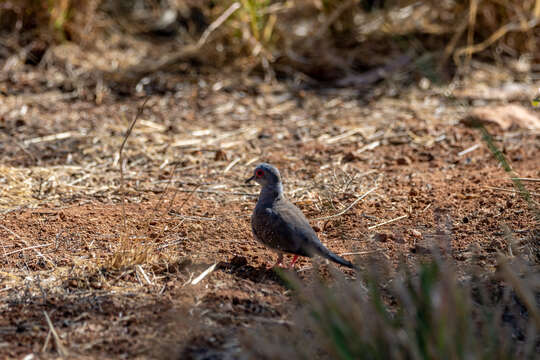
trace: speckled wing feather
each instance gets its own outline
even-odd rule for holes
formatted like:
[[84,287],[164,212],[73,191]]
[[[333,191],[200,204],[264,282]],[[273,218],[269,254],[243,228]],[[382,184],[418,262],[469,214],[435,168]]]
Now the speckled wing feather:
[[[301,212],[296,208],[296,212],[292,211],[288,208],[277,207],[276,204],[284,201],[280,200],[269,206],[257,205],[252,217],[252,229],[255,236],[258,240],[267,246],[278,250],[303,256],[309,256],[306,245],[310,240],[310,236],[316,236],[309,224]],[[298,232],[298,227],[291,224],[303,224],[302,228]],[[314,233],[309,235],[309,230]]]
[[277,249],[281,251],[303,256],[311,256],[316,253],[326,258],[335,262],[351,268],[353,267],[352,263],[340,257],[329,250],[322,244],[303,213],[293,204],[284,198],[280,198],[268,205],[261,204],[257,204],[252,217],[252,229],[254,234],[257,239],[269,247]]
[[247,182],[254,179],[263,186],[261,191],[251,219],[252,229],[255,238],[267,246],[276,250],[302,256],[311,256],[317,254],[342,265],[353,268],[352,263],[329,251],[320,241],[304,215],[298,208],[283,196],[283,188],[278,170],[269,164],[263,163],[256,168],[253,176]]

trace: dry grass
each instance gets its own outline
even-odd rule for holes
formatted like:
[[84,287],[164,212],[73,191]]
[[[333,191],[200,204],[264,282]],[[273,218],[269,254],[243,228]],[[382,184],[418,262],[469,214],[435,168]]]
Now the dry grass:
[[[68,54],[56,51],[54,56],[57,60],[83,66],[85,73],[99,69],[106,84],[97,81],[99,86],[114,86],[115,82],[127,83],[133,88],[142,77],[194,60],[214,68],[233,63],[248,71],[260,70],[268,81],[284,75],[303,81],[325,81],[340,86],[368,86],[383,79],[399,81],[400,77],[414,75],[426,76],[432,80],[440,79],[449,69],[442,66],[450,57],[458,68],[469,70],[474,58],[505,64],[522,55],[520,60],[527,66],[537,60],[540,0],[492,0],[478,1],[418,2],[408,0],[389,2],[382,8],[366,11],[358,1],[296,2],[244,1],[236,2],[222,1],[213,6],[180,1],[175,6],[171,3],[147,1],[143,9],[133,10],[130,2],[118,3],[102,0],[56,0],[44,5],[40,2],[28,1],[17,3],[10,1],[0,10],[0,15],[7,19],[3,32],[8,35],[9,48],[15,59],[39,63],[49,44],[72,40],[91,53],[86,65]],[[137,36],[157,34],[164,31],[169,35],[160,50]],[[162,23],[172,14],[185,22],[185,28],[173,22]],[[111,58],[111,54],[127,52],[132,53],[127,57]],[[78,77],[83,84],[90,80],[84,77]],[[84,86],[96,86],[95,80]],[[104,95],[97,93],[99,102]]]

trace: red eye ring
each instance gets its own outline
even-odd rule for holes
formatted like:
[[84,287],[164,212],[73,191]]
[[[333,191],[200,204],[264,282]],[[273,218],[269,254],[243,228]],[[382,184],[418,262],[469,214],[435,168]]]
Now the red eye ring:
[[256,171],[256,177],[263,177],[264,173],[264,171],[259,169],[257,170]]

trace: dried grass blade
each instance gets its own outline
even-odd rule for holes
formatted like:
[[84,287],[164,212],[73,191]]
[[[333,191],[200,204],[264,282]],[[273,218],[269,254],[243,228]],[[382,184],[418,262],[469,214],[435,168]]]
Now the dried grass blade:
[[368,227],[369,230],[371,230],[381,226],[395,222],[407,217],[408,217],[408,215],[404,215],[399,217],[398,217],[384,222],[379,224],[378,224]]
[[217,264],[218,263],[215,263],[212,265],[203,272],[196,278],[191,282],[191,285],[195,285],[199,283],[201,281],[214,270]]
[[51,332],[55,341],[56,348],[60,356],[65,357],[69,356],[68,355],[68,351],[63,345],[60,338],[55,329],[47,313],[45,311],[43,312]]
[[369,194],[377,189],[377,185],[375,187],[369,190],[350,204],[349,206],[340,212],[336,214],[328,216],[312,219],[316,221],[322,220],[325,220],[340,216],[347,212],[348,211],[355,205]]

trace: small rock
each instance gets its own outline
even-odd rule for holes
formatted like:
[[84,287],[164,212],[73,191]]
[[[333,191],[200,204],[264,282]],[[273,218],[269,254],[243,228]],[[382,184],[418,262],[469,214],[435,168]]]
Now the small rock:
[[382,233],[377,233],[373,236],[373,240],[382,242],[386,242],[388,239],[388,234]]
[[237,268],[243,266],[244,266],[247,264],[247,260],[245,257],[236,255],[231,259],[230,264],[233,267]]
[[351,152],[349,152],[345,154],[342,159],[342,162],[346,163],[347,162],[352,162],[358,160],[358,157]]
[[222,150],[220,149],[216,151],[214,158],[215,161],[227,161],[228,159],[227,154]]
[[399,165],[410,165],[411,163],[411,159],[405,156],[396,159],[396,163]]
[[493,124],[498,125],[501,129],[506,130],[512,126],[533,130],[540,129],[540,118],[535,114],[522,106],[513,104],[497,106],[486,106],[473,109],[469,115],[460,121],[465,125],[474,127],[476,126]]

